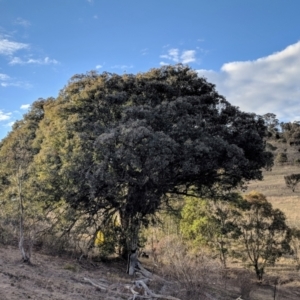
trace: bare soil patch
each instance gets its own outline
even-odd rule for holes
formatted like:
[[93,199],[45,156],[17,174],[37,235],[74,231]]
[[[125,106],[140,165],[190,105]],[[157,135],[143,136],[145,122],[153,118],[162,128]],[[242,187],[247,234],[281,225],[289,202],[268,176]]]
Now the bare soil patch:
[[19,250],[10,246],[1,246],[0,251],[1,256],[0,263],[0,300],[41,299],[56,299],[54,300],[67,299],[77,300],[86,299],[118,299],[118,298],[102,292],[83,279],[86,277],[98,282],[105,280],[105,281],[123,284],[127,282],[130,283],[130,279],[124,273],[124,264],[116,262],[112,264],[95,263],[87,262],[81,263],[74,259],[48,256],[38,253],[33,253],[32,265],[21,263],[21,258]]

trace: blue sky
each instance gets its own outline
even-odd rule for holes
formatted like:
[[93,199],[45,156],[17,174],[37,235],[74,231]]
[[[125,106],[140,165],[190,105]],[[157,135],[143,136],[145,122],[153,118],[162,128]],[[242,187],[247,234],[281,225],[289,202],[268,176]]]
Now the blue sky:
[[148,0],[0,0],[0,139],[6,135],[14,121],[21,118],[31,103],[39,98],[56,97],[61,89],[66,85],[71,76],[92,70],[113,72],[118,74],[143,72],[160,65],[181,63],[188,64],[211,82],[216,84],[216,89],[226,97],[228,101],[246,111],[262,114],[273,111],[283,121],[300,120],[300,0],[294,0]]

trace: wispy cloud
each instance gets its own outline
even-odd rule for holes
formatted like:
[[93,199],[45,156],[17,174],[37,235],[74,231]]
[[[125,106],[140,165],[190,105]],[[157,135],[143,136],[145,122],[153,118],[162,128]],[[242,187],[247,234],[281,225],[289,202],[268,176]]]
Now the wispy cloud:
[[32,87],[32,85],[30,83],[22,81],[16,80],[15,78],[11,78],[11,77],[5,74],[1,74],[0,72],[0,87],[4,87],[4,88],[12,86],[15,87],[23,88],[28,89]]
[[1,81],[0,86],[5,87],[16,87],[21,88],[28,89],[32,88],[32,84],[29,83],[24,81],[12,81],[8,82],[2,82]]
[[19,17],[20,18],[17,18],[14,22],[14,24],[23,26],[24,27],[29,27],[31,24],[29,21]]
[[28,49],[29,47],[29,45],[24,43],[14,42],[7,39],[4,39],[0,37],[0,54],[5,55],[11,56],[12,55],[17,51],[23,49]]
[[10,77],[8,75],[0,73],[0,81],[5,81],[10,79]]
[[4,113],[1,109],[0,111],[0,121],[5,121],[10,119],[11,117],[11,113]]
[[1,73],[0,74],[0,86],[3,87],[7,87],[12,84],[12,80],[11,82],[12,78],[11,77],[5,74]]
[[44,59],[35,59],[29,58],[31,59],[24,60],[18,57],[13,57],[9,63],[10,65],[14,65],[18,64],[22,65],[29,64],[49,65],[50,64],[56,64],[60,63],[58,61],[54,59],[50,59],[49,57],[45,57]]
[[160,65],[167,65],[171,63],[181,63],[186,64],[197,61],[196,60],[196,51],[194,50],[187,50],[180,52],[181,51],[177,48],[173,48],[168,50],[167,54],[160,55],[160,59],[161,58],[168,60],[169,62],[162,61],[161,60]]
[[145,48],[141,50],[141,53],[143,56],[148,54],[148,50],[150,49],[147,48]]
[[101,65],[96,65],[96,69],[100,69],[104,66]]
[[21,105],[20,109],[25,110],[27,110],[30,106],[30,104],[24,104],[22,105]]
[[110,67],[113,69],[129,69],[133,68],[133,65],[115,65]]
[[270,112],[274,113],[281,119],[286,119],[292,121],[296,119],[300,120],[300,105],[299,107],[300,91],[299,81],[300,75],[300,41],[279,52],[251,61],[237,61],[224,64],[219,71],[207,70],[198,70],[198,74],[205,77],[211,82],[216,84],[216,89],[227,98],[228,101],[246,111],[262,114]]

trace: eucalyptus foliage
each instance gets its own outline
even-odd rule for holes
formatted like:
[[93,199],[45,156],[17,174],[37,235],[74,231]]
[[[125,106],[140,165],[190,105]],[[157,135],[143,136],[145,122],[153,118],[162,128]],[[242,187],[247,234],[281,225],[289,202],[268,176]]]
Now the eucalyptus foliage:
[[152,69],[145,73],[119,75],[115,74],[90,72],[84,75],[74,75],[55,100],[47,101],[43,107],[43,117],[34,133],[35,139],[32,145],[36,150],[33,160],[32,169],[35,175],[33,182],[40,199],[45,203],[64,201],[76,209],[92,216],[100,214],[103,221],[111,219],[118,213],[124,232],[123,236],[136,236],[141,222],[146,222],[149,215],[154,214],[163,203],[167,203],[170,195],[196,193],[200,195],[215,198],[236,188],[241,187],[249,180],[262,179],[261,168],[272,166],[272,155],[265,150],[266,127],[263,118],[257,115],[240,111],[238,107],[233,106],[214,89],[216,87],[187,66],[177,65]]

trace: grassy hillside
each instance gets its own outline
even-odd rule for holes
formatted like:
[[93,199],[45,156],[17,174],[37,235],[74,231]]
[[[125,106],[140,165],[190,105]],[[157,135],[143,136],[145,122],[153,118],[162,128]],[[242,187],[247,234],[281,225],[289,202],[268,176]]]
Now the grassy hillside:
[[[276,147],[277,149],[273,151],[275,159],[275,164],[271,171],[263,171],[264,180],[259,181],[250,182],[246,193],[255,190],[260,192],[267,196],[267,199],[272,203],[275,208],[278,208],[285,213],[290,226],[296,226],[300,228],[300,220],[299,216],[300,212],[300,184],[296,187],[295,192],[288,188],[287,188],[284,180],[284,176],[294,174],[300,174],[300,165],[297,161],[300,157],[299,147],[291,147],[286,144],[273,142],[272,145]],[[276,162],[276,158],[279,153],[287,153],[288,162],[281,164]]]

